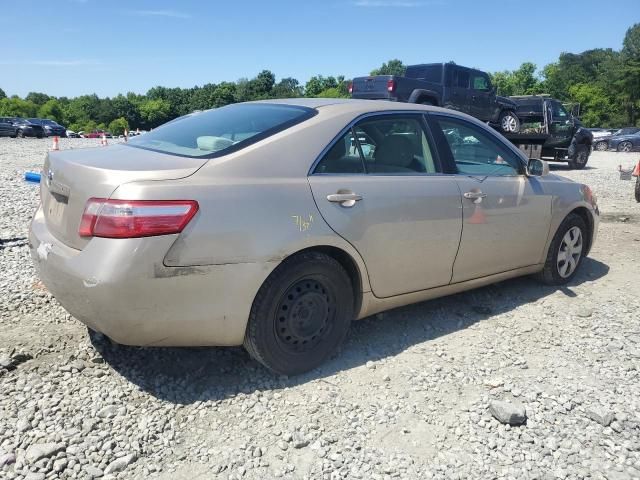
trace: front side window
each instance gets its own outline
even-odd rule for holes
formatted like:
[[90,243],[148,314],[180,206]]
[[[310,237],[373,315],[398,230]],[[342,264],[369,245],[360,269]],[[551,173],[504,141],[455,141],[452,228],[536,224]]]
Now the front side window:
[[385,115],[379,117],[365,119],[358,123],[337,141],[318,164],[314,173],[355,173],[378,174],[413,174],[438,173],[430,145],[425,134],[420,117],[408,116]]
[[485,75],[476,73],[471,78],[471,82],[473,90],[488,91],[490,88],[490,86],[488,78]]
[[433,116],[439,132],[443,134],[459,174],[483,176],[503,176],[518,175],[520,170],[520,161],[516,154],[491,136],[488,132],[484,132],[481,128],[466,121],[447,117]]
[[188,115],[174,120],[146,134],[132,138],[126,145],[166,153],[194,157],[208,157],[219,156],[244,147],[312,117],[317,112],[311,108],[279,104],[256,103],[252,104],[237,104]]

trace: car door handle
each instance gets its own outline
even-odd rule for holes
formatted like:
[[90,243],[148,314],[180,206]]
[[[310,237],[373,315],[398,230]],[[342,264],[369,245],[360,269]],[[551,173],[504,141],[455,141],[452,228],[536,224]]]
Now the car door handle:
[[485,198],[487,195],[481,192],[471,191],[463,194],[464,197],[468,199],[476,200]]
[[361,195],[351,192],[349,193],[339,193],[331,194],[327,195],[327,200],[336,203],[340,203],[344,207],[352,207],[358,201],[362,200],[363,197]]

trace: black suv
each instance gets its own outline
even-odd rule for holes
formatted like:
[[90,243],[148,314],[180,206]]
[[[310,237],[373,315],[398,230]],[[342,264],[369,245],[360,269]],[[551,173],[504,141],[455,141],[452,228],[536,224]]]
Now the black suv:
[[504,133],[517,133],[520,128],[520,122],[516,114],[516,104],[509,98],[498,96],[488,74],[482,71],[450,63],[436,63],[407,66],[405,76],[384,75],[354,78],[350,86],[351,98],[368,99],[377,99],[439,106],[456,110],[469,114],[500,129]]

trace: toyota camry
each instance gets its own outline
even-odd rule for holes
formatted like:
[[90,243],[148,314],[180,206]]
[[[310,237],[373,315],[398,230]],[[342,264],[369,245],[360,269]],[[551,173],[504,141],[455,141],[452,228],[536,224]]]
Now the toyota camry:
[[244,103],[187,115],[126,143],[97,148],[50,152],[45,160],[41,184],[41,203],[31,223],[30,250],[42,281],[65,308],[87,326],[123,344],[151,346],[244,346],[255,359],[276,373],[295,374],[313,369],[334,353],[347,334],[351,321],[386,310],[533,273],[546,284],[559,285],[571,281],[595,241],[599,215],[595,197],[589,187],[549,173],[546,162],[529,158],[489,127],[465,114],[429,106],[365,100],[293,99]]

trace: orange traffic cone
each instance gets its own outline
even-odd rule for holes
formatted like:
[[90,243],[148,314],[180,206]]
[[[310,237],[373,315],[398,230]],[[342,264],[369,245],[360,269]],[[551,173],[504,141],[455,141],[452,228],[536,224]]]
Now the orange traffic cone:
[[640,177],[640,160],[637,165],[635,167],[632,173],[632,176],[639,177]]
[[55,151],[59,150],[59,139],[58,135],[53,137],[52,150]]
[[124,142],[127,142],[128,140],[129,133],[127,129],[125,129],[124,132]]
[[468,222],[470,224],[482,224],[486,223],[486,218],[481,205],[479,204],[474,204],[474,210],[473,214],[469,217]]

